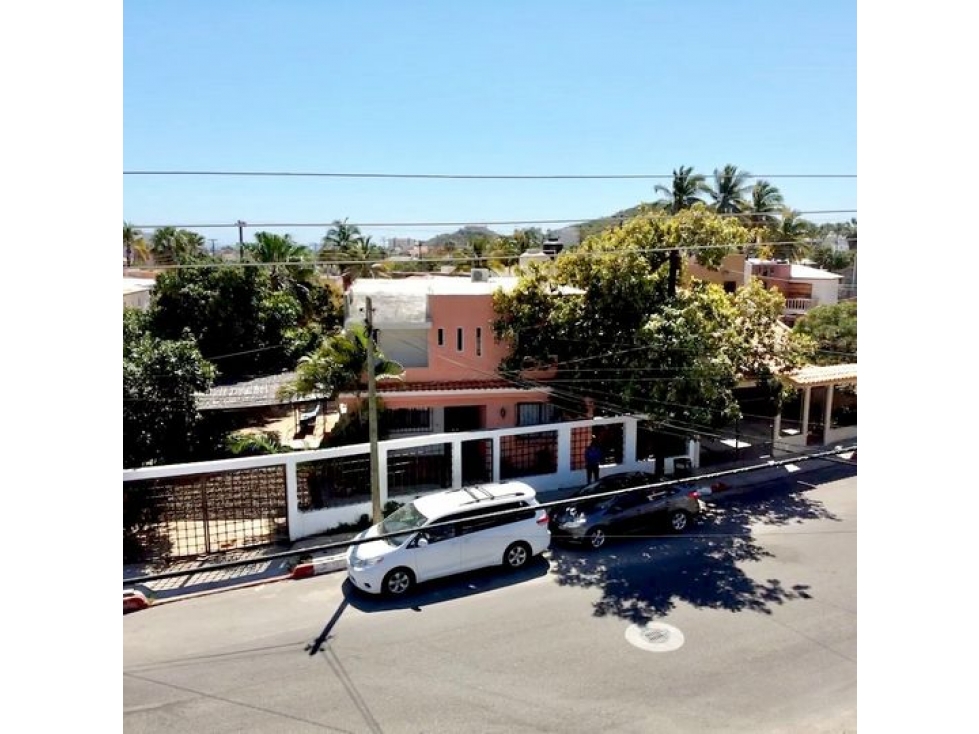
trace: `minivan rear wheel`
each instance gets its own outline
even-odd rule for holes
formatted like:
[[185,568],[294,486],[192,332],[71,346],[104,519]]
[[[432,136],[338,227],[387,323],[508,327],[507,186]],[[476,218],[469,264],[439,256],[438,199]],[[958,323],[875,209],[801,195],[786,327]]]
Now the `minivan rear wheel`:
[[670,527],[673,532],[683,532],[689,527],[690,521],[690,515],[686,511],[680,510],[676,510],[670,513],[669,518]]
[[400,567],[392,570],[385,576],[382,585],[382,591],[386,596],[393,597],[403,596],[414,586],[415,580],[414,575],[410,569]]
[[516,542],[508,546],[504,554],[504,564],[507,568],[515,570],[520,568],[526,565],[530,559],[531,555],[531,551],[528,545],[523,542]]

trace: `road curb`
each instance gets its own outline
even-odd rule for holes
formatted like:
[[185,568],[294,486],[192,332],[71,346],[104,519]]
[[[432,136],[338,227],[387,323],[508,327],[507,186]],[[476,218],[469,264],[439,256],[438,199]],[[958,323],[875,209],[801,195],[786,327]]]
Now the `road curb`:
[[142,592],[135,589],[123,589],[123,613],[126,614],[148,608],[150,605],[150,601]]
[[346,568],[346,562],[345,555],[329,556],[314,559],[310,561],[297,564],[293,569],[290,577],[293,579],[299,579],[308,578],[317,575],[341,571]]

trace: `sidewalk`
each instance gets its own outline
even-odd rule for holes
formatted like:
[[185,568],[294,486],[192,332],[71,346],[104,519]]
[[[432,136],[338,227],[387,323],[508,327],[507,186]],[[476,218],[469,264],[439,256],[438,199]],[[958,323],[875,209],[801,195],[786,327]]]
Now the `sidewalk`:
[[[213,570],[125,587],[140,591],[153,605],[215,592],[291,579],[292,569],[302,560],[314,559],[318,573],[341,571],[344,567],[345,549],[312,553],[305,559],[299,557],[269,559],[265,557],[288,551],[297,551],[351,539],[355,533],[317,535],[297,541],[288,546],[269,547],[180,562],[163,569],[140,565],[124,566],[124,579],[150,575],[154,573],[205,568],[216,563],[239,560],[254,560],[254,563],[225,569]],[[703,476],[757,465],[743,463],[718,465],[698,470],[684,482],[700,490],[708,502],[741,494],[750,487],[790,476],[799,476],[830,467],[834,462],[828,459],[814,459],[791,464],[742,472],[719,478],[699,479]],[[564,499],[576,487],[539,491],[536,497],[543,503]]]

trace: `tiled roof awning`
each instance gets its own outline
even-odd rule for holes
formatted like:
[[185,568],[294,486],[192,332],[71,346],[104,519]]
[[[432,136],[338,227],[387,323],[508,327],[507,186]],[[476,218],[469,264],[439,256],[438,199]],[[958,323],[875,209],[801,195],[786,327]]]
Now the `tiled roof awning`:
[[[295,379],[296,372],[285,372],[280,374],[260,377],[231,384],[214,386],[206,394],[197,394],[197,405],[199,410],[223,410],[264,407],[289,404],[294,401],[278,399],[277,394],[281,387]],[[300,403],[324,399],[319,395],[309,395],[293,402]]]
[[851,363],[833,365],[810,365],[783,376],[788,383],[796,387],[809,387],[835,385],[857,385],[857,363]]

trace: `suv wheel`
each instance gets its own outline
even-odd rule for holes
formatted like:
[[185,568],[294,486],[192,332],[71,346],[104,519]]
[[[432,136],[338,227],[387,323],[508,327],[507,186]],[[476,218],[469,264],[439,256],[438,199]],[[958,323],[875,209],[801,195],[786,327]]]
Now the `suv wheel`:
[[686,511],[680,510],[675,510],[669,514],[669,522],[671,530],[678,533],[686,530],[690,524],[690,515]]
[[414,574],[407,568],[399,567],[389,572],[384,578],[382,585],[382,590],[385,595],[392,597],[402,596],[408,592],[413,586],[415,582]]
[[593,549],[599,549],[605,544],[607,537],[604,528],[600,527],[596,527],[589,531],[586,537],[586,541],[588,546]]
[[530,549],[525,542],[515,542],[508,547],[504,554],[504,565],[510,569],[518,569],[526,565],[530,559],[531,555]]

